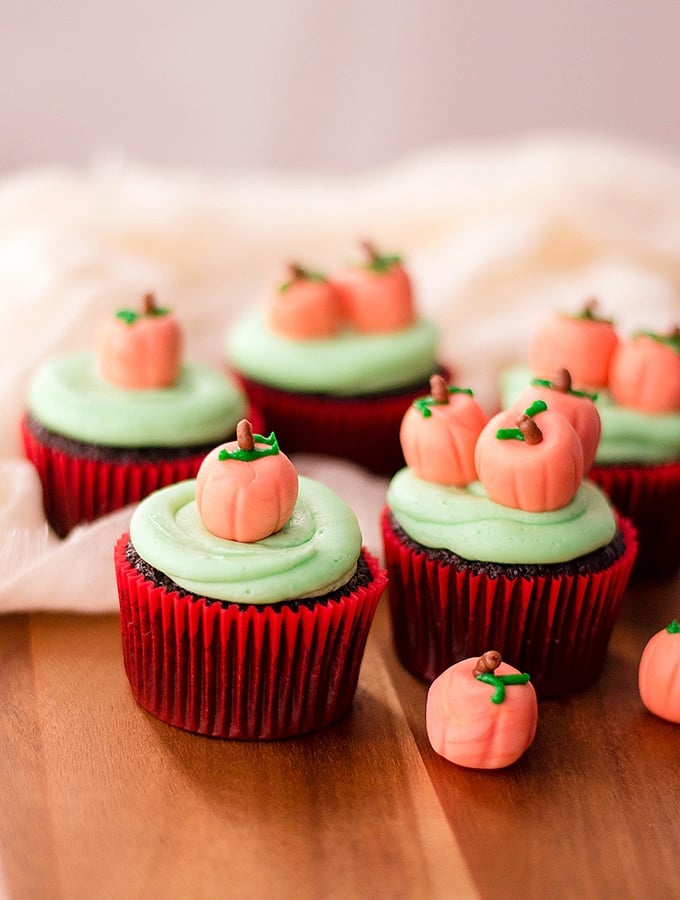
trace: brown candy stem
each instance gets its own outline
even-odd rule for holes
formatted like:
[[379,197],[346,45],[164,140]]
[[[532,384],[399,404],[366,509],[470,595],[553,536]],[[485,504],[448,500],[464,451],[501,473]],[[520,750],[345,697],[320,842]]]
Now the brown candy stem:
[[591,297],[585,302],[582,314],[584,318],[592,319],[597,317],[596,311],[598,306],[598,301],[595,297]]
[[375,262],[379,255],[377,250],[374,244],[369,241],[364,240],[360,242],[361,249],[366,253],[371,262]]
[[255,445],[251,423],[246,419],[241,419],[237,425],[236,434],[238,446],[240,450],[252,451],[255,447]]
[[290,279],[293,280],[304,278],[306,275],[306,271],[300,264],[293,262],[288,263],[288,267],[290,275]]
[[500,665],[502,661],[501,654],[497,651],[493,650],[491,651],[486,651],[478,660],[473,670],[473,675],[475,676],[494,672]]
[[437,404],[448,404],[450,397],[446,382],[442,376],[434,373],[430,378],[429,382],[430,386],[430,392],[433,399]]
[[555,373],[552,379],[552,385],[553,389],[562,392],[567,393],[571,390],[572,380],[569,371],[565,368],[560,368]]
[[532,417],[522,414],[516,419],[516,424],[524,437],[525,443],[532,445],[540,443],[543,439],[542,432]]
[[144,315],[152,315],[157,308],[155,298],[154,292],[147,292],[144,296],[142,300],[142,311]]

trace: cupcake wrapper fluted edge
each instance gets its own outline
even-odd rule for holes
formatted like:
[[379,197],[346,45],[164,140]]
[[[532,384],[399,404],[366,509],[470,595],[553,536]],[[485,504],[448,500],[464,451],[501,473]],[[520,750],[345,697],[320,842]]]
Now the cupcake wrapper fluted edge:
[[125,557],[129,535],[122,535],[115,548],[115,561],[121,612],[121,631],[125,669],[135,699],[142,707],[161,720],[182,729],[214,737],[254,740],[285,738],[315,730],[333,722],[348,710],[355,694],[361,661],[373,616],[386,584],[386,573],[366,550],[362,550],[372,576],[369,584],[340,597],[307,604],[244,607],[170,591],[140,574]]

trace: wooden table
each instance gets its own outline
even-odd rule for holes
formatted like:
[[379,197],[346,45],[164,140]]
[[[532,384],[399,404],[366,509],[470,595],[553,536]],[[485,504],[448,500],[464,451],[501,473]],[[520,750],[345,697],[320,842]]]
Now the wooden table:
[[637,662],[647,637],[680,613],[680,579],[631,588],[612,640],[607,664],[598,684],[580,695],[541,703],[537,738],[527,754],[512,768],[495,772],[469,771],[446,762],[431,751],[424,731],[425,686],[399,668],[392,650],[387,612],[383,601],[369,641],[353,711],[336,725],[304,738],[273,743],[224,742],[190,735],[155,720],[134,704],[124,676],[116,616],[10,615],[0,619],[0,885],[10,898],[248,898],[637,898],[680,897],[680,728],[647,714],[636,693]]

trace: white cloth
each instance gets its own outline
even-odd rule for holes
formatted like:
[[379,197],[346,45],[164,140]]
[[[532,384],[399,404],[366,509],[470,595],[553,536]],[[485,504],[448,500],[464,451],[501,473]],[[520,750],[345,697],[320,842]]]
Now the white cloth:
[[[386,250],[403,252],[416,282],[421,312],[437,321],[442,331],[440,358],[454,369],[456,383],[471,387],[490,412],[496,406],[496,379],[501,366],[523,358],[530,333],[551,309],[577,310],[592,295],[624,333],[638,327],[666,330],[680,318],[680,160],[651,149],[581,137],[551,137],[433,150],[365,176],[327,178],[278,176],[218,179],[129,165],[99,166],[87,171],[34,170],[0,181],[0,360],[0,457],[3,469],[20,455],[18,424],[29,374],[46,357],[91,345],[101,318],[150,289],[181,316],[187,336],[187,355],[220,366],[224,333],[239,310],[257,300],[272,271],[287,259],[324,269],[352,259],[358,239],[370,238]],[[0,572],[0,610],[65,609],[93,612],[117,609],[111,557],[113,542],[129,520],[129,509],[80,528],[61,543],[47,533],[36,511],[36,485],[10,479],[31,519],[0,517],[3,568]],[[356,508],[369,548],[379,551],[377,521],[386,483],[342,462],[302,459],[300,469],[330,483]]]

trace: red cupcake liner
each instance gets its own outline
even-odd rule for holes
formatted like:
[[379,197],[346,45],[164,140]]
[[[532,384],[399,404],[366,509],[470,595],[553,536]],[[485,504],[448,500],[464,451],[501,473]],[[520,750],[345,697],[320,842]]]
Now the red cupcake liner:
[[[39,440],[28,425],[28,417],[24,415],[21,426],[25,455],[36,467],[43,486],[43,503],[47,520],[58,536],[64,537],[78,524],[91,521],[133,502],[137,502],[157,489],[196,476],[206,452],[172,459],[137,462],[123,462],[91,459],[71,454]],[[261,413],[251,411],[252,420],[258,431],[262,424]]]
[[579,691],[596,679],[601,669],[611,633],[635,557],[636,547],[635,528],[622,516],[618,521],[625,543],[625,551],[611,566],[599,572],[529,577],[492,577],[444,562],[406,545],[392,528],[387,510],[383,511],[382,524],[394,641],[402,664],[413,673],[429,681],[460,660],[496,649],[509,664],[529,673],[539,698]]
[[680,509],[680,461],[646,466],[632,464],[624,465],[595,465],[587,476],[600,486],[618,510],[633,521],[638,532],[639,549],[633,572],[633,578],[669,575],[676,571],[680,563],[680,540],[678,528],[678,513]]
[[[350,460],[379,475],[389,476],[405,465],[399,438],[399,431],[402,418],[412,402],[430,391],[428,381],[410,389],[380,396],[346,398],[283,391],[252,380],[238,372],[234,372],[252,402],[261,410],[269,428],[275,431],[281,448],[288,454],[302,452],[334,456]],[[448,380],[448,371],[440,370]]]
[[239,606],[170,591],[141,575],[125,558],[129,535],[121,536],[114,551],[121,612],[121,630],[125,668],[135,701],[165,723],[193,732],[215,737],[251,740],[286,738],[321,728],[342,716],[352,704],[369,629],[380,597],[386,585],[386,573],[366,550],[362,552],[371,572],[371,583],[341,597],[317,601],[312,607],[301,603],[295,608],[287,605]]

